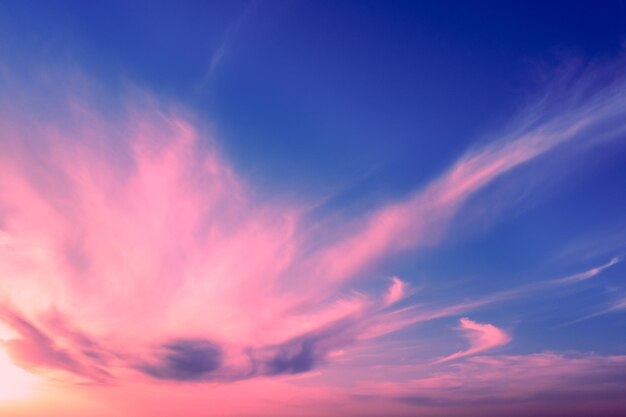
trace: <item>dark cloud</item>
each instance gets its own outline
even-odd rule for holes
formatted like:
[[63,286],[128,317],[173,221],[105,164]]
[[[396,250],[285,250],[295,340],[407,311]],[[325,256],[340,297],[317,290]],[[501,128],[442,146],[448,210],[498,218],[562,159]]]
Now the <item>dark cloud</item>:
[[165,379],[183,381],[201,381],[209,378],[211,374],[221,366],[222,360],[222,349],[217,345],[210,341],[202,339],[180,339],[168,343],[159,348],[156,362],[149,364],[141,365],[137,368],[146,374],[159,379]]
[[229,382],[263,376],[273,376],[308,372],[322,364],[330,351],[344,346],[354,341],[354,323],[349,320],[341,320],[291,339],[281,344],[250,348],[245,351],[248,357],[249,364],[232,367],[223,362],[223,349],[215,342],[204,339],[177,339],[163,344],[154,351],[154,360],[132,365],[136,369],[153,378],[176,381],[214,381]]
[[276,349],[277,350],[274,356],[268,360],[265,364],[266,373],[270,375],[287,374],[293,374],[306,372],[312,369],[318,361],[323,358],[324,353],[319,351],[314,340],[309,340],[305,339],[289,343]]
[[296,374],[310,371],[321,364],[332,350],[338,349],[354,342],[354,338],[357,331],[356,323],[351,320],[340,320],[321,328],[297,337],[279,345],[263,348],[253,353],[257,373],[265,375]]

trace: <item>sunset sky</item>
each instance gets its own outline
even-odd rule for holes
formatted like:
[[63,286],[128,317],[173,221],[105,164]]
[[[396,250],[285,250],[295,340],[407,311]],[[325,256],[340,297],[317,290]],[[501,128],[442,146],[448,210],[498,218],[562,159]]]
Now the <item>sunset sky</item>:
[[0,1],[0,417],[297,417],[626,416],[626,1],[519,2],[262,0],[254,1]]

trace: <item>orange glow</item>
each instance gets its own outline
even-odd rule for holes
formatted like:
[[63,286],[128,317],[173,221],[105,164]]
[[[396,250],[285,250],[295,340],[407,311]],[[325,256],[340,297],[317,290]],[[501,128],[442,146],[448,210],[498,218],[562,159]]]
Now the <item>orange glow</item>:
[[27,397],[33,392],[34,388],[35,377],[25,371],[14,365],[4,353],[0,351],[0,402],[21,399]]

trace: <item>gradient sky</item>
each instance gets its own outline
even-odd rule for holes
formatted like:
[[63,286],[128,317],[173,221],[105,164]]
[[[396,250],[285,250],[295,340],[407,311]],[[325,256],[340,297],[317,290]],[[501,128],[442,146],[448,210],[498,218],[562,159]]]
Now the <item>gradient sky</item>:
[[400,416],[625,416],[626,408],[626,2],[263,1],[181,2],[0,1],[0,417]]

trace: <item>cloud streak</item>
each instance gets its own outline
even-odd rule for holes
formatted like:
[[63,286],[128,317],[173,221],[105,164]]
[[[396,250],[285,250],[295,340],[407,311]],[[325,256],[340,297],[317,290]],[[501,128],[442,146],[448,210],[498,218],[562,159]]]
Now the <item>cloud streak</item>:
[[437,360],[437,364],[450,361],[468,356],[473,355],[507,344],[513,340],[511,336],[502,330],[490,324],[483,324],[475,322],[467,318],[461,318],[459,330],[463,332],[470,345],[468,349],[457,352]]
[[571,275],[566,277],[548,282],[547,284],[568,284],[587,280],[596,276],[606,269],[617,264],[621,262],[621,258],[616,256],[611,259],[610,261],[605,264],[580,273]]
[[[569,143],[586,140],[590,143],[598,143],[598,138],[605,141],[621,137],[626,129],[624,118],[624,99],[626,88],[623,79],[618,78],[593,96],[581,101],[575,93],[557,104],[550,102],[529,111],[520,123],[481,149],[471,150],[464,155],[445,172],[422,189],[417,190],[406,200],[386,205],[361,219],[358,231],[345,237],[321,252],[318,266],[319,274],[333,280],[343,280],[354,276],[383,256],[407,249],[433,245],[444,237],[451,222],[470,198],[510,172]],[[586,89],[587,80],[582,80],[580,85],[572,87],[573,91]]]
[[232,47],[236,37],[241,30],[241,27],[249,20],[251,15],[258,6],[259,2],[258,0],[253,0],[248,3],[242,13],[233,21],[228,25],[223,35],[221,40],[216,49],[211,56],[207,71],[199,87],[200,90],[207,86],[215,75],[224,57]]

